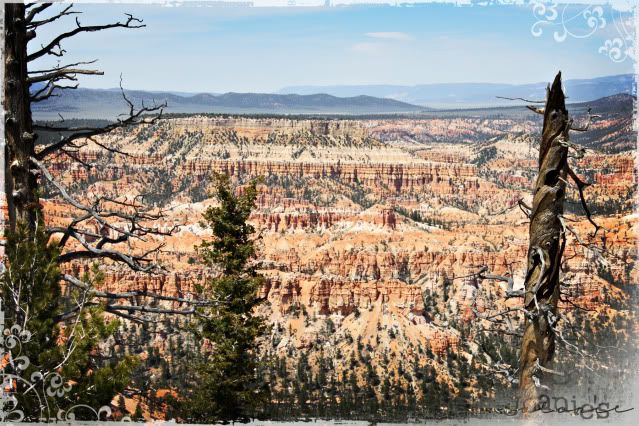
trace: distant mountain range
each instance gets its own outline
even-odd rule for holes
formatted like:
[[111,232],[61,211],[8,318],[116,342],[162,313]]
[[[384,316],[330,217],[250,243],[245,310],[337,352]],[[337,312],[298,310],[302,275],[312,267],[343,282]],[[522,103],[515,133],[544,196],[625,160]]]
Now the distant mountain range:
[[[285,87],[277,92],[282,94],[291,93],[303,94],[314,93],[324,93],[336,96],[355,96],[363,94],[376,97],[392,99],[418,105],[425,105],[436,108],[464,108],[514,105],[513,101],[498,99],[497,96],[544,100],[547,82],[517,85],[507,84],[475,83],[427,84],[411,86],[391,85],[351,85],[329,86],[297,86]],[[588,101],[622,93],[632,95],[634,76],[630,74],[619,75],[577,80],[568,80],[564,81],[565,90],[571,103]]]
[[[413,113],[426,111],[431,109],[391,99],[378,98],[364,95],[349,97],[337,97],[326,94],[299,95],[293,94],[229,93],[217,95],[210,94],[180,95],[173,93],[163,93],[132,90],[125,92],[128,98],[138,107],[143,102],[148,106],[166,101],[168,106],[165,111],[169,113],[222,113],[245,114],[348,114],[352,115],[376,113]],[[59,96],[33,105],[34,118],[41,120],[59,119],[58,113],[67,118],[113,119],[119,114],[127,112],[128,108],[119,90],[107,89],[78,89],[61,91]]]
[[[147,105],[164,102],[168,104],[167,113],[219,113],[242,114],[340,114],[350,115],[410,113],[425,113],[434,111],[433,107],[448,109],[462,109],[484,107],[517,106],[523,102],[498,99],[497,96],[544,100],[546,83],[517,85],[470,83],[453,84],[432,84],[413,86],[369,85],[353,86],[301,86],[282,89],[279,94],[252,93],[197,94],[127,90],[126,95],[138,106],[143,102]],[[57,120],[60,114],[65,118],[112,119],[128,110],[119,89],[81,89],[61,91],[59,96],[33,105],[33,116],[39,120]],[[571,104],[590,101],[618,94],[631,94],[633,90],[633,76],[629,74],[582,80],[567,80],[564,84]]]
[[570,109],[575,111],[584,110],[591,108],[594,114],[619,114],[617,113],[626,114],[628,118],[632,118],[633,109],[637,98],[635,96],[627,94],[619,94],[605,97],[591,101],[570,105]]

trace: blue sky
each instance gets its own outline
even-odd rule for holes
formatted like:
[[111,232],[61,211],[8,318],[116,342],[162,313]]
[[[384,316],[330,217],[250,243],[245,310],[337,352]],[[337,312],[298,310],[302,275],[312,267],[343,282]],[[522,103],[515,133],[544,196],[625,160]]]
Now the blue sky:
[[[86,12],[79,17],[83,25],[97,24],[122,19],[124,11],[144,19],[147,28],[132,30],[116,29],[98,33],[84,34],[64,42],[68,61],[100,59],[96,66],[105,71],[105,76],[82,78],[82,87],[116,87],[122,72],[125,87],[131,89],[195,92],[271,92],[290,85],[381,84],[405,85],[460,82],[527,83],[551,80],[558,68],[563,71],[565,78],[585,78],[634,72],[631,59],[616,64],[598,50],[607,39],[616,36],[613,20],[618,19],[609,7],[604,7],[607,26],[586,38],[568,38],[560,44],[553,39],[555,28],[545,27],[541,37],[532,37],[531,27],[537,20],[529,6],[456,7],[451,5],[427,4],[408,7],[363,6],[273,8],[236,6],[182,7],[175,8],[140,4],[77,4],[74,8]],[[40,30],[33,48],[75,25],[72,17]],[[580,34],[587,28],[585,19],[570,20],[570,30]],[[58,58],[47,57],[33,67],[49,65]]]

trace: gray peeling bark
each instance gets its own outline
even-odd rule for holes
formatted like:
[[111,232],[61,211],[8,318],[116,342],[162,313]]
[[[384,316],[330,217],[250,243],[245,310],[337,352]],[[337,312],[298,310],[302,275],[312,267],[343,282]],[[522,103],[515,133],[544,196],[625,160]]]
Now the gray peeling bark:
[[525,414],[539,408],[544,372],[548,372],[555,348],[555,334],[554,329],[557,318],[557,307],[560,291],[559,276],[561,260],[565,245],[565,237],[561,220],[563,212],[567,176],[569,172],[568,159],[568,142],[570,127],[570,120],[565,105],[565,98],[561,85],[561,73],[558,73],[552,85],[548,90],[544,114],[543,129],[539,155],[539,172],[534,189],[534,196],[530,220],[530,237],[524,300],[527,316],[520,354],[520,404]]
[[25,13],[25,5],[20,3],[7,3],[2,6],[4,10],[5,37],[4,44],[4,68],[3,105],[5,112],[5,135],[6,139],[5,154],[5,162],[10,166],[5,168],[5,186],[10,228],[15,229],[16,222],[23,222],[35,228],[38,202],[37,191],[37,176],[31,172],[30,159],[34,151],[35,136],[33,132],[29,96],[29,87],[27,83],[27,53],[26,49],[28,33],[26,28]]

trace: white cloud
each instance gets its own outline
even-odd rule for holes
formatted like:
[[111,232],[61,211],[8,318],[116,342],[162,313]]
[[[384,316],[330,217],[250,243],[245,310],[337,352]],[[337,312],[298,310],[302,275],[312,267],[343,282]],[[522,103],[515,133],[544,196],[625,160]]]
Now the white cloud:
[[388,40],[407,41],[414,39],[408,34],[400,32],[370,32],[365,34],[368,37]]
[[380,52],[383,48],[383,44],[379,43],[363,42],[359,42],[361,43],[356,43],[351,46],[351,50],[356,52],[369,53],[376,53]]
[[400,32],[369,32],[364,35],[369,38],[375,39],[375,41],[364,41],[353,44],[350,48],[351,51],[370,54],[377,54],[390,47],[392,47],[392,42],[403,41],[408,41],[413,40],[413,37],[406,33]]

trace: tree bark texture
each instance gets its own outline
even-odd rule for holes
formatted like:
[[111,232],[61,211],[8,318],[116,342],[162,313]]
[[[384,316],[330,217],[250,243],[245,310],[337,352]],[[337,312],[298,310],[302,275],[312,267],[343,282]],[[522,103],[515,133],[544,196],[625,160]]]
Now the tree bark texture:
[[35,137],[32,127],[32,118],[30,109],[28,76],[27,71],[27,45],[28,41],[25,18],[25,5],[20,3],[4,3],[4,68],[3,103],[5,114],[5,191],[8,210],[9,229],[14,230],[17,222],[24,221],[32,228],[36,226],[39,202],[37,191],[37,175],[31,171],[29,158],[34,154]]
[[565,237],[561,220],[563,214],[568,168],[568,143],[570,123],[561,82],[560,71],[548,90],[544,113],[543,128],[539,154],[539,171],[534,188],[532,210],[530,215],[529,242],[524,300],[527,316],[520,354],[519,387],[520,406],[525,414],[539,408],[544,381],[544,369],[551,363],[555,349],[555,327],[557,319],[557,307],[560,291],[560,265],[565,246]]

